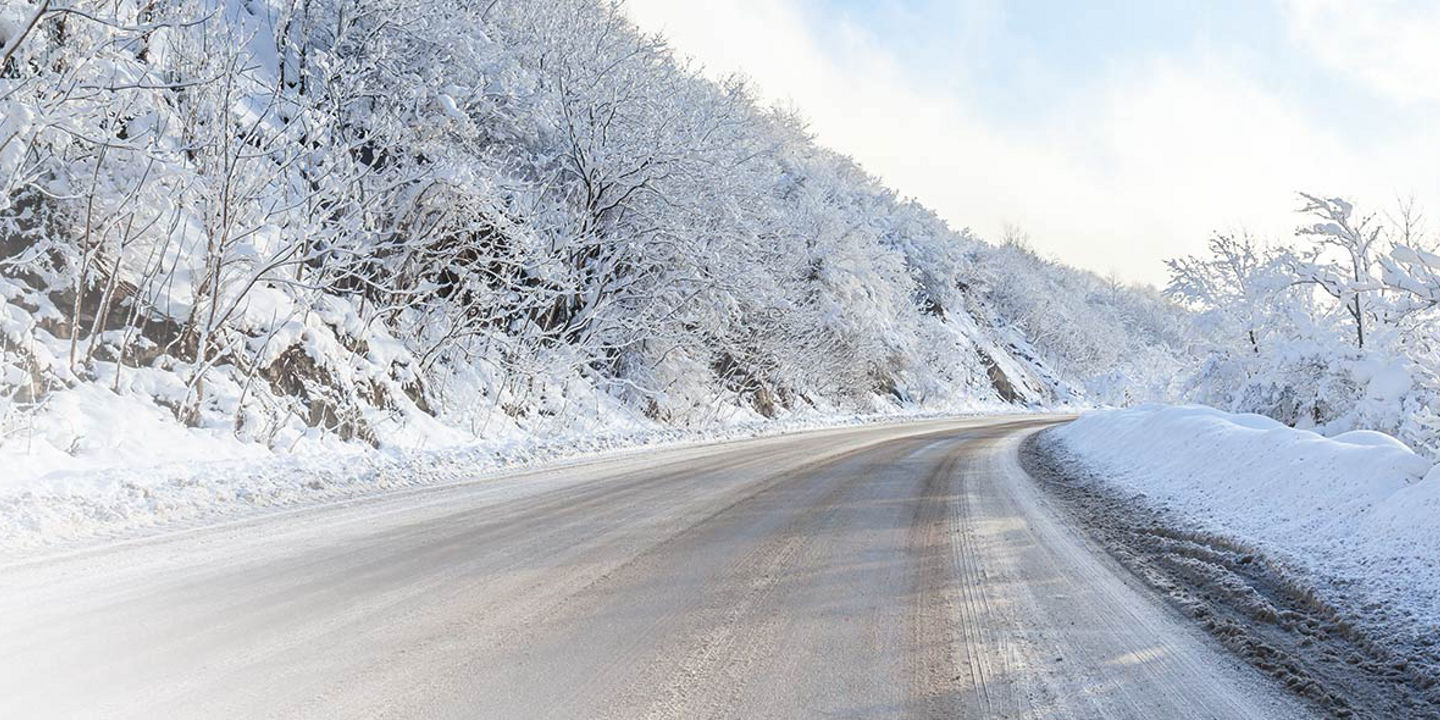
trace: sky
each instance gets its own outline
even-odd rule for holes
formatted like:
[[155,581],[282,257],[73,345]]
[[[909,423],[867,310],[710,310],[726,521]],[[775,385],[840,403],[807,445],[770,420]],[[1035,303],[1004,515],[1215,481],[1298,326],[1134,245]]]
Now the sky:
[[679,54],[695,59],[712,76],[744,74],[768,101],[797,109],[821,143],[851,156],[901,194],[931,207],[951,224],[996,241],[1008,229],[1020,229],[1042,254],[1125,280],[1164,286],[1166,259],[1201,252],[1212,233],[1246,231],[1269,241],[1285,242],[1300,222],[1298,192],[1351,197],[1363,208],[1390,212],[1403,197],[1429,208],[1440,226],[1440,2],[1308,0],[762,0],[625,0],[628,13],[643,30],[663,34]]

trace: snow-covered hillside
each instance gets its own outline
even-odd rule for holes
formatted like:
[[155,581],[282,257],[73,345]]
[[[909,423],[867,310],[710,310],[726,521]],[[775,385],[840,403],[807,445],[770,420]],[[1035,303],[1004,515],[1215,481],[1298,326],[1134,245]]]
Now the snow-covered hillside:
[[371,447],[421,449],[639,429],[700,428],[772,418],[1166,397],[1187,361],[1183,313],[1152,292],[1128,289],[1039,258],[1016,244],[990,245],[887,190],[845,158],[813,144],[796,118],[757,104],[742,82],[710,83],[603,0],[440,2],[436,0],[167,0],[63,3],[23,0],[0,5],[0,452],[11,491],[55,473]]
[[1393,622],[1411,623],[1422,632],[1440,625],[1440,535],[1434,528],[1440,513],[1440,467],[1384,434],[1358,430],[1330,438],[1287,427],[1263,416],[1230,414],[1196,406],[1169,407],[1148,405],[1130,409],[1090,412],[1072,424],[1050,431],[1054,441],[1108,481],[1201,524],[1208,531],[1260,549],[1320,578],[1341,600],[1361,614],[1380,612]]

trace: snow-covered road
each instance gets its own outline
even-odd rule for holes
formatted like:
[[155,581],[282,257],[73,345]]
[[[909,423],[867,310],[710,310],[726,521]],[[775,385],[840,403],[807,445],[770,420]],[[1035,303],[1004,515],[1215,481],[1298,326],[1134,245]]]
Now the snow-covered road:
[[1017,444],[1044,419],[991,418],[852,428],[648,453],[467,484],[405,492],[0,567],[0,717],[775,717],[1291,717],[1307,712],[1266,678],[1225,652],[1111,560],[1050,506],[1018,464]]

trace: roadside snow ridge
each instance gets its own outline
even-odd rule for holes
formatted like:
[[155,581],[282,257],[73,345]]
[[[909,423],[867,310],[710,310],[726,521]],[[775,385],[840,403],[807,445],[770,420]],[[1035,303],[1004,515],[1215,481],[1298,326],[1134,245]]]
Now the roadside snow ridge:
[[1217,532],[1271,553],[1345,590],[1353,601],[1411,618],[1421,626],[1435,627],[1440,621],[1440,536],[1434,521],[1440,514],[1440,468],[1393,438],[1377,432],[1356,431],[1329,438],[1254,415],[1235,415],[1204,407],[1148,405],[1131,409],[1095,411],[1053,432],[1065,448],[1093,470],[1123,488],[1142,494]]

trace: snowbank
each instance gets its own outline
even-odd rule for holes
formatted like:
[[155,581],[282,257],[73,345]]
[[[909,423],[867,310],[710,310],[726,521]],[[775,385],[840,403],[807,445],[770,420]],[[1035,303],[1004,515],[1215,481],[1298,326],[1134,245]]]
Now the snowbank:
[[1096,411],[1052,432],[1054,440],[1093,471],[1123,488],[1140,493],[1217,533],[1254,546],[1297,566],[1365,604],[1375,604],[1434,628],[1440,619],[1440,469],[1399,442],[1380,433],[1358,431],[1328,438],[1256,415],[1234,415],[1200,406],[1146,406],[1131,409]]
[[[699,443],[748,439],[809,430],[973,414],[984,411],[1025,412],[994,403],[942,411],[904,411],[863,415],[815,415],[687,429],[613,421],[608,429],[582,427],[556,434],[518,433],[444,448],[359,450],[352,445],[306,453],[253,456],[224,447],[208,462],[198,459],[208,444],[186,437],[169,453],[160,453],[145,463],[98,466],[97,461],[45,463],[45,457],[31,457],[28,464],[0,452],[0,555],[22,556],[44,548],[102,537],[116,537],[156,528],[178,528],[233,519],[276,510],[412,488],[476,480],[486,476],[551,463],[583,461],[607,454]],[[125,460],[132,454],[108,452],[105,458]],[[181,460],[158,462],[167,457]]]
[[9,437],[0,436],[0,498],[13,495],[43,482],[84,483],[84,478],[98,472],[117,467],[141,468],[160,464],[225,460],[260,459],[271,455],[262,444],[240,442],[229,429],[188,428],[176,421],[172,413],[148,397],[135,394],[119,394],[92,382],[51,393],[47,399],[46,412],[30,414]]

